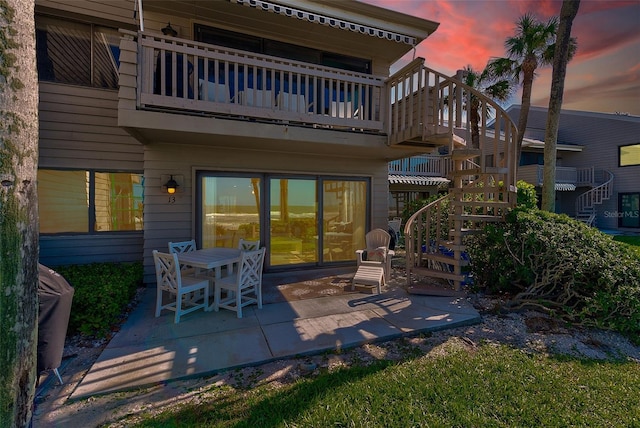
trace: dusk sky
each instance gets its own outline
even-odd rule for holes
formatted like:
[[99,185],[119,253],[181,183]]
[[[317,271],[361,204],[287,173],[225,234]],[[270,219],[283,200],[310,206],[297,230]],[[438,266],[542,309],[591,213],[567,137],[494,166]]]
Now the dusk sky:
[[[640,116],[640,0],[625,1],[609,0],[582,0],[572,28],[572,36],[577,38],[578,48],[576,55],[568,65],[564,92],[563,109],[603,112],[622,112]],[[436,31],[418,46],[416,55],[426,58],[426,66],[451,76],[468,64],[480,72],[490,58],[505,56],[504,42],[506,38],[515,34],[515,24],[520,17],[529,11],[545,22],[552,16],[559,16],[562,1],[553,0],[361,0],[361,1],[441,23]],[[552,66],[538,70],[538,75],[533,84],[532,105],[548,107]],[[510,104],[521,104],[521,92],[518,92]],[[412,59],[410,55],[403,58],[405,62]]]

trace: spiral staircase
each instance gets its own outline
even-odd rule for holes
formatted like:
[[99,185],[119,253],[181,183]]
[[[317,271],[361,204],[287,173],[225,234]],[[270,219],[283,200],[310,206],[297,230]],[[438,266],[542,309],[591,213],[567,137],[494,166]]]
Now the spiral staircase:
[[601,204],[610,199],[613,193],[613,182],[614,176],[610,171],[604,170],[597,170],[592,169],[591,176],[593,181],[597,183],[594,187],[579,195],[576,200],[576,219],[590,226],[594,226],[596,219],[596,206]]
[[[481,230],[488,223],[504,221],[505,212],[516,205],[517,128],[507,114],[498,104],[462,82],[460,76],[449,77],[425,67],[423,58],[418,58],[391,77],[387,83],[391,106],[388,119],[389,129],[389,145],[410,145],[428,148],[445,147],[454,165],[449,177],[451,181],[448,194],[424,206],[410,217],[404,228],[404,239],[406,254],[406,274],[408,290],[415,293],[432,294],[420,286],[422,277],[440,278],[455,291],[461,290],[468,278],[465,272],[470,262],[466,252],[467,237]],[[471,106],[478,106],[478,123],[471,123]],[[477,147],[472,144],[472,129],[478,130],[473,140],[478,141]]]

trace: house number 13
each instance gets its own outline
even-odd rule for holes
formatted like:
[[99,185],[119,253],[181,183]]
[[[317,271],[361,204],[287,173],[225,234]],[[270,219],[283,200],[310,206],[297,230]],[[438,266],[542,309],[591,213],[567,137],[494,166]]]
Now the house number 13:
[[176,200],[175,196],[172,195],[168,197],[168,203],[171,204],[175,204]]

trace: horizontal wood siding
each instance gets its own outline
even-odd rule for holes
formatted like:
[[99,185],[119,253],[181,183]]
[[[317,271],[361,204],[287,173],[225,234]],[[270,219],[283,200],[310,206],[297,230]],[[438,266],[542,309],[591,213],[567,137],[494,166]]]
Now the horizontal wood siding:
[[[92,169],[103,171],[121,171],[142,173],[144,169],[143,164],[143,146],[117,125],[117,91],[41,82],[40,91],[39,119],[40,123],[39,154],[39,168]],[[102,234],[82,234],[70,236],[40,236],[40,262],[46,265],[79,264],[98,262],[130,262],[142,260],[143,232]]]
[[138,22],[137,15],[135,20],[133,16],[135,0],[110,0],[106,1],[98,0],[36,0],[36,12],[45,12],[52,11],[57,14],[64,15],[80,15],[88,17],[98,18],[98,20],[127,24],[127,26],[137,26]]
[[[166,251],[168,242],[186,240],[195,236],[194,213],[195,208],[193,178],[196,170],[276,172],[306,175],[310,174],[369,177],[372,179],[372,227],[387,227],[387,197],[388,193],[387,164],[385,160],[374,160],[356,159],[351,157],[311,156],[301,154],[224,148],[212,146],[182,145],[159,143],[145,145],[145,241],[144,255],[145,267],[145,282],[150,283],[154,281],[152,250]],[[179,191],[175,195],[175,203],[171,203],[169,195],[163,191],[161,177],[171,174],[181,180]]]
[[120,234],[96,235],[52,236],[40,236],[40,263],[49,266],[55,266],[77,264],[86,264],[104,262],[141,262],[143,251],[143,232],[130,233],[126,232]]

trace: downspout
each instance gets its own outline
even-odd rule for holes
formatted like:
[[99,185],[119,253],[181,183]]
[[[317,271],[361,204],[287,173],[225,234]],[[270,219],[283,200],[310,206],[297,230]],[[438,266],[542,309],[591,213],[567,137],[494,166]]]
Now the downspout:
[[136,17],[136,12],[139,12],[139,21],[140,31],[144,33],[144,22],[143,17],[142,0],[135,0],[134,7],[134,20]]

